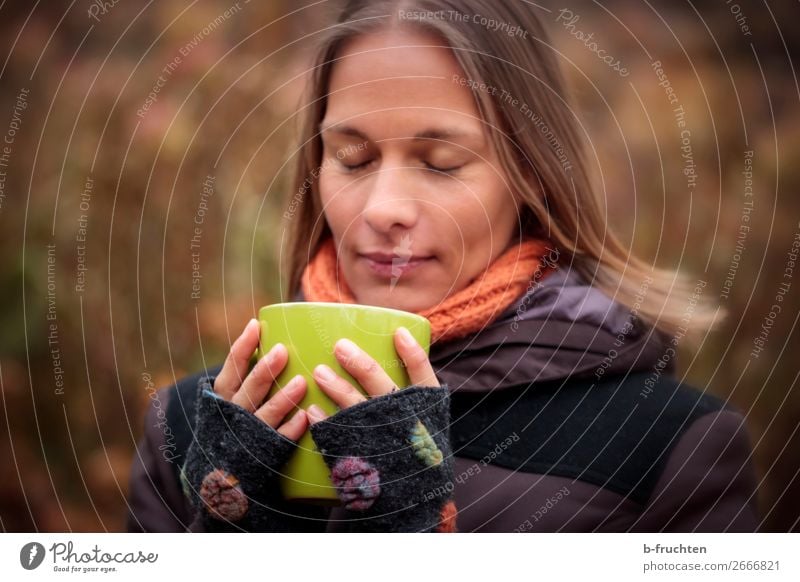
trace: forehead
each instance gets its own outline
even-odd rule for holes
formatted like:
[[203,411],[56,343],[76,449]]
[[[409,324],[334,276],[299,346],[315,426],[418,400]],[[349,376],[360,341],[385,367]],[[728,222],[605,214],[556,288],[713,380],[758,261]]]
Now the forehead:
[[480,129],[479,113],[471,90],[461,81],[466,76],[450,50],[437,37],[412,30],[397,29],[376,32],[359,36],[346,43],[339,52],[331,74],[325,120],[326,125],[345,121],[395,125],[405,133],[413,133],[419,125],[432,122],[457,124],[462,128]]

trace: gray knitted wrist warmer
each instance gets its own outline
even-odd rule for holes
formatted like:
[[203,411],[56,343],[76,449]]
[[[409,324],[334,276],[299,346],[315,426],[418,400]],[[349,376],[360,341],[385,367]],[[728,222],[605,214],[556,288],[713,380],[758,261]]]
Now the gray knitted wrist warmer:
[[201,513],[205,531],[291,531],[296,525],[297,508],[292,508],[283,500],[277,485],[279,471],[296,447],[296,443],[287,438],[243,408],[221,398],[213,392],[214,377],[205,376],[199,381],[194,440],[188,450],[181,476],[184,492]]
[[411,386],[399,391],[372,398],[338,412],[332,416],[310,426],[311,435],[332,473],[331,479],[348,512],[347,530],[352,531],[400,531],[404,532],[455,531],[455,505],[452,499],[431,494],[446,489],[453,479],[453,462],[448,434],[450,396],[448,386],[438,387]]

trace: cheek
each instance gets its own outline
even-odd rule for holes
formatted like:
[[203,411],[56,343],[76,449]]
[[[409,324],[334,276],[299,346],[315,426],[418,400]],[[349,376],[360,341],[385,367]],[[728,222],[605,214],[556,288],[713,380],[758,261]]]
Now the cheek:
[[509,230],[516,222],[518,213],[515,201],[505,182],[494,175],[491,179],[487,179],[485,187],[481,190],[483,210],[486,218],[489,222],[489,236],[495,240],[506,236]]
[[484,244],[498,236],[498,230],[505,230],[508,222],[510,199],[491,189],[492,185],[478,184],[473,187],[469,193],[461,198],[458,204],[453,204],[449,209],[451,216],[449,222],[457,231],[454,243],[472,247],[476,245]]
[[464,268],[468,271],[477,271],[485,268],[492,255],[496,254],[499,249],[505,249],[517,228],[517,212],[514,200],[505,183],[488,168],[486,173],[470,185],[471,195],[455,210],[457,214],[458,230],[453,244],[457,245],[459,254],[464,253]]
[[339,237],[348,227],[359,214],[360,209],[356,207],[354,203],[356,199],[352,196],[348,196],[346,190],[342,189],[342,184],[337,184],[335,179],[325,177],[324,172],[320,178],[319,185],[320,198],[323,208],[324,217],[332,231]]

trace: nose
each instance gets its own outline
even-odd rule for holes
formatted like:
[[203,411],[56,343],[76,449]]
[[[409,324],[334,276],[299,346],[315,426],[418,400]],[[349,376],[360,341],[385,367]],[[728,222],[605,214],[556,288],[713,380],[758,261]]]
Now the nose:
[[377,232],[387,235],[391,234],[392,229],[409,230],[415,226],[419,217],[419,203],[414,185],[414,168],[384,167],[378,170],[370,186],[371,190],[362,213],[365,220],[369,226]]

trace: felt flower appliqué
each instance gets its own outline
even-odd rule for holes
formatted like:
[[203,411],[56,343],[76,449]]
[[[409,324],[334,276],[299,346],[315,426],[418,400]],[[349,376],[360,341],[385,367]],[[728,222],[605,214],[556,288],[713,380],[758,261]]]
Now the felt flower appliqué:
[[438,533],[452,533],[456,532],[456,521],[457,509],[454,501],[450,500],[443,505],[440,511],[440,522],[436,530]]
[[242,490],[239,484],[239,480],[233,475],[220,469],[215,469],[204,477],[200,490],[200,495],[212,516],[218,519],[234,522],[239,520],[247,513],[249,506],[248,498]]
[[411,431],[410,441],[416,456],[424,463],[429,466],[435,466],[440,464],[443,459],[443,455],[423,423],[419,420]]
[[347,509],[363,511],[370,508],[380,494],[380,476],[378,470],[365,460],[359,457],[346,457],[337,461],[332,470],[331,475],[332,482],[337,489],[337,493]]

